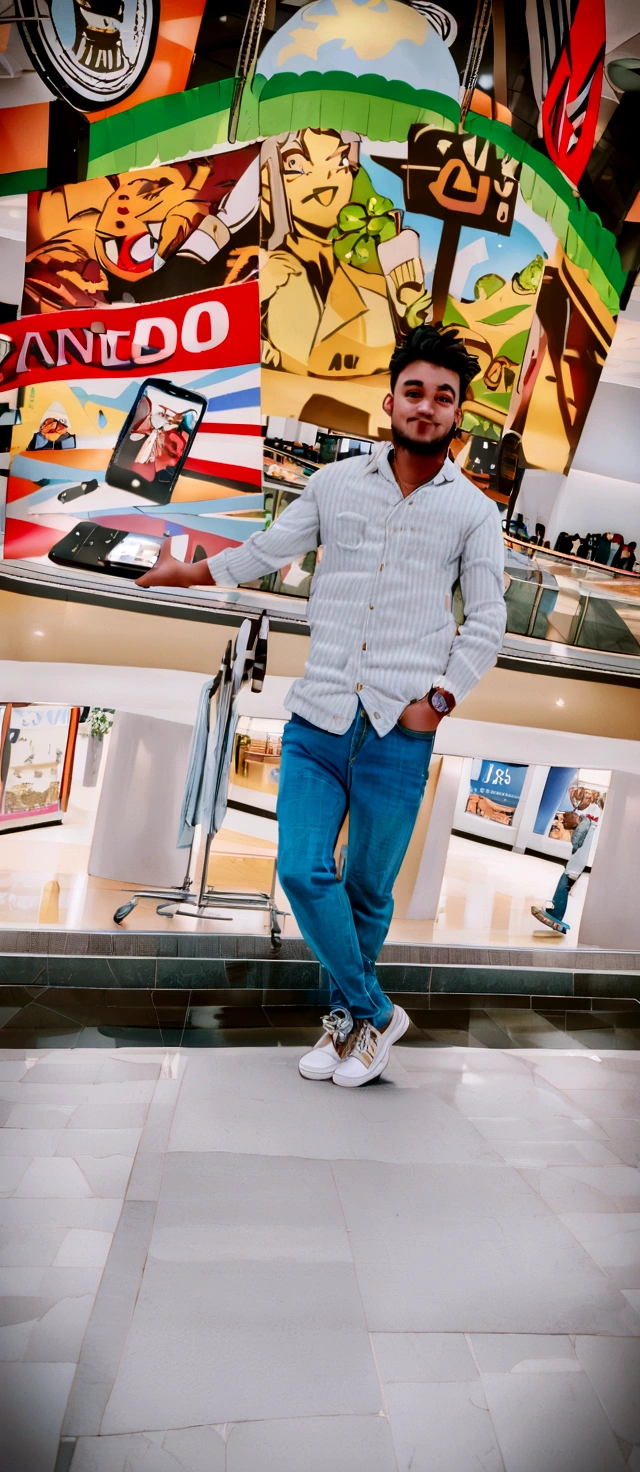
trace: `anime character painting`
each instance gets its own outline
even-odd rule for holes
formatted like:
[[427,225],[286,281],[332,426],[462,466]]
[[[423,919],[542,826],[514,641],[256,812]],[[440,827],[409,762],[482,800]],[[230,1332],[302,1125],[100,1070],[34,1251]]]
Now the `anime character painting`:
[[[268,139],[261,150],[261,232],[264,251],[260,274],[264,368],[299,376],[307,382],[297,384],[296,397],[304,402],[314,390],[308,379],[316,379],[316,393],[329,399],[335,427],[348,426],[349,414],[343,407],[363,395],[335,395],[326,380],[367,384],[373,376],[386,373],[398,332],[430,317],[431,297],[426,289],[416,233],[401,230],[402,213],[386,198],[378,195],[360,161],[360,139],[355,133],[310,128]],[[390,253],[383,266],[384,245]],[[375,405],[382,392],[378,384]]]
[[255,277],[258,266],[258,145],[250,145],[230,153],[218,154],[67,185],[29,197],[23,314],[118,302],[153,301]]

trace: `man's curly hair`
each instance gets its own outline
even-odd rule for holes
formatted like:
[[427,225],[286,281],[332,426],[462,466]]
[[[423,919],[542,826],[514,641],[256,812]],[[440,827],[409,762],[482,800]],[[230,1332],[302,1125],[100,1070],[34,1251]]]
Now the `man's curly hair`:
[[421,360],[446,368],[460,376],[460,404],[464,400],[470,381],[480,372],[480,364],[477,358],[469,353],[454,327],[445,327],[430,325],[421,325],[414,329],[394,350],[389,364],[391,389],[395,389],[398,376],[410,363]]

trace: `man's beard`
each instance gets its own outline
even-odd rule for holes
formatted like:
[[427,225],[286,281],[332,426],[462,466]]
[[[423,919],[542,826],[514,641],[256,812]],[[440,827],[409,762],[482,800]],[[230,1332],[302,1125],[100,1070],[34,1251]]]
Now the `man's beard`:
[[392,434],[394,445],[402,448],[416,455],[426,457],[434,457],[446,451],[456,434],[458,428],[454,425],[451,430],[437,440],[427,441],[423,439],[414,439],[406,435],[392,424]]

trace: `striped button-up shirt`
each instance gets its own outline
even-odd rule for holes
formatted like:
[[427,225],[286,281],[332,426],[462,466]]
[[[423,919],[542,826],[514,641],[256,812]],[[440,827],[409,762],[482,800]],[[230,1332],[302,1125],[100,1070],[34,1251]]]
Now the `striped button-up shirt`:
[[[408,704],[425,696],[434,685],[446,688],[459,704],[496,660],[505,629],[504,547],[498,509],[449,459],[435,477],[404,498],[390,464],[388,444],[368,458],[350,458],[315,472],[302,493],[267,530],[256,533],[242,546],[226,549],[208,561],[215,582],[232,587],[261,577],[320,545],[323,553],[314,574],[308,608],[311,641],[305,675],[291,686],[286,707],[327,731],[342,735],[356,716],[359,699],[379,735],[387,734]],[[466,618],[458,633],[452,610],[452,586],[460,578]]]

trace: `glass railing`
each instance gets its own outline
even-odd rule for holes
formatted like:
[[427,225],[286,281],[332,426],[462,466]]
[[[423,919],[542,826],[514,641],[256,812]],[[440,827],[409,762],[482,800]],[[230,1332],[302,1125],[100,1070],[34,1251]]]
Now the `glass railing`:
[[506,572],[507,634],[598,653],[640,658],[640,574],[622,571],[506,537]]

